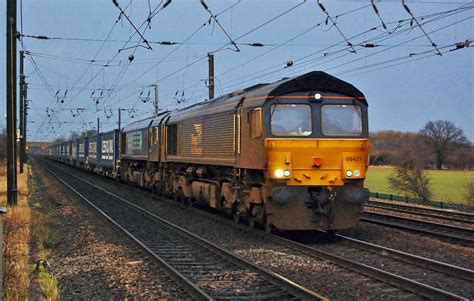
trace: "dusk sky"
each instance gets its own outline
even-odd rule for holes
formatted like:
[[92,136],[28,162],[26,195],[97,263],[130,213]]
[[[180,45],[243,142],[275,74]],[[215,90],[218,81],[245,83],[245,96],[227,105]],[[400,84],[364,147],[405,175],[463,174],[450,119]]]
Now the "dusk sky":
[[[25,50],[29,52],[25,60],[30,103],[28,137],[30,141],[48,141],[96,127],[97,117],[101,119],[101,131],[111,130],[117,126],[117,109],[122,107],[123,124],[152,115],[153,84],[159,84],[160,109],[177,109],[207,99],[207,53],[215,51],[216,96],[263,82],[267,82],[316,70],[322,70],[353,84],[366,94],[369,104],[370,131],[386,130],[417,131],[429,120],[449,120],[461,128],[470,140],[474,142],[473,46],[456,50],[456,43],[474,39],[473,1],[437,1],[407,0],[408,6],[421,25],[422,30],[402,6],[401,0],[383,0],[377,2],[380,18],[375,13],[369,0],[345,1],[321,0],[336,25],[332,24],[314,0],[231,0],[205,0],[207,5],[224,29],[214,22],[198,0],[174,0],[162,10],[163,3],[155,0],[117,0],[125,13],[148,41],[152,49],[142,42],[130,23],[122,16],[119,21],[120,10],[109,0],[91,1],[79,0],[23,0],[23,35],[46,36],[55,39],[41,40],[24,36]],[[0,69],[5,70],[5,42],[0,44]],[[5,97],[5,71],[0,76],[0,93]],[[146,30],[146,18],[157,7],[157,13]],[[158,41],[174,41],[175,45],[159,45]],[[239,51],[232,45],[223,30],[234,40]],[[264,47],[251,47],[249,43],[262,43]],[[5,21],[5,1],[0,18]],[[0,22],[0,30],[5,33],[5,22]],[[344,38],[354,45],[352,53]],[[0,112],[5,115],[5,101]],[[285,68],[290,59],[294,65]],[[437,45],[437,49],[431,45],[430,39]],[[362,47],[365,43],[377,47]],[[6,127],[3,118],[0,127]],[[127,60],[131,54],[134,61]]]

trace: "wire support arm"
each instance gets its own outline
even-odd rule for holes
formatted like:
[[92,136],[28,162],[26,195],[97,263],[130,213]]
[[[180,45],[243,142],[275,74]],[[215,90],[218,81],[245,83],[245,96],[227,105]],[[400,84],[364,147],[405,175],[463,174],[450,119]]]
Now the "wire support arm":
[[438,47],[430,37],[421,25],[417,19],[411,11],[407,4],[406,5],[406,0],[402,0],[402,4],[404,8],[407,12],[412,18],[412,20],[416,23],[417,27],[419,27],[423,33],[427,38],[430,42],[432,46],[436,51],[439,56],[442,56],[442,54],[439,49]]
[[327,18],[327,20],[330,20],[333,25],[339,33],[344,39],[347,43],[347,45],[351,48],[351,52],[353,53],[357,53],[353,45],[347,38],[339,27],[335,21],[330,15],[327,10],[321,2],[321,0],[316,0],[317,3],[321,10],[326,14]]
[[120,10],[120,14],[124,16],[131,25],[136,32],[147,46],[146,48],[150,50],[152,50],[153,49],[147,40],[135,25],[125,12],[121,7],[118,2],[117,0],[112,0],[113,4]]

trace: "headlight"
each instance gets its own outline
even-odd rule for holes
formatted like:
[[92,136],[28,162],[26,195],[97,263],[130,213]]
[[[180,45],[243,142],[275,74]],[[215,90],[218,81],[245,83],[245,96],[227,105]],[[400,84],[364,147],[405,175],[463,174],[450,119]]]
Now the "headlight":
[[346,172],[346,176],[348,177],[352,177],[353,173],[351,170],[347,170]]
[[360,170],[354,170],[354,175],[355,177],[359,177],[361,174]]
[[284,176],[284,171],[281,169],[276,169],[275,172],[275,176],[278,178],[280,178]]
[[289,177],[291,174],[290,170],[285,170],[284,172],[284,176],[287,177]]

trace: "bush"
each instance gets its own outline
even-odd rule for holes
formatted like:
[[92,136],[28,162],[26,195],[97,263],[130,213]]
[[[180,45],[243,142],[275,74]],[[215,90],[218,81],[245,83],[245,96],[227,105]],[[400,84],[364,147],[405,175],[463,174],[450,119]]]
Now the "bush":
[[45,270],[43,269],[42,268],[39,274],[39,290],[41,294],[45,299],[46,300],[51,301],[55,301],[60,299],[60,295],[58,287],[58,283],[57,278],[53,276]]
[[430,179],[427,172],[423,167],[422,161],[414,155],[409,155],[417,152],[407,151],[404,158],[399,159],[399,164],[396,168],[394,173],[388,177],[390,187],[399,193],[403,193],[407,196],[417,199],[422,203],[427,203],[430,199],[432,195],[430,187]]
[[466,202],[468,206],[472,209],[474,209],[474,181],[471,181],[465,185],[465,192]]

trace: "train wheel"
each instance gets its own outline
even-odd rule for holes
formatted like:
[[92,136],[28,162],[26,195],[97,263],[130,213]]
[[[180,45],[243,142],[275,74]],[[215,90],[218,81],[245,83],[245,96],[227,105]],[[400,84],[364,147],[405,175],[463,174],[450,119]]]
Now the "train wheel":
[[236,224],[239,224],[241,219],[241,214],[240,216],[239,212],[235,212],[233,215],[233,219]]
[[248,224],[251,229],[255,229],[257,226],[257,219],[253,217],[249,217],[248,220]]
[[336,236],[337,231],[335,230],[326,230],[326,238],[331,241],[335,241],[337,237]]
[[265,224],[265,232],[269,234],[274,234],[275,232],[275,227],[273,225],[266,223]]
[[175,202],[182,203],[184,198],[183,194],[181,189],[179,189],[173,194],[173,198]]

